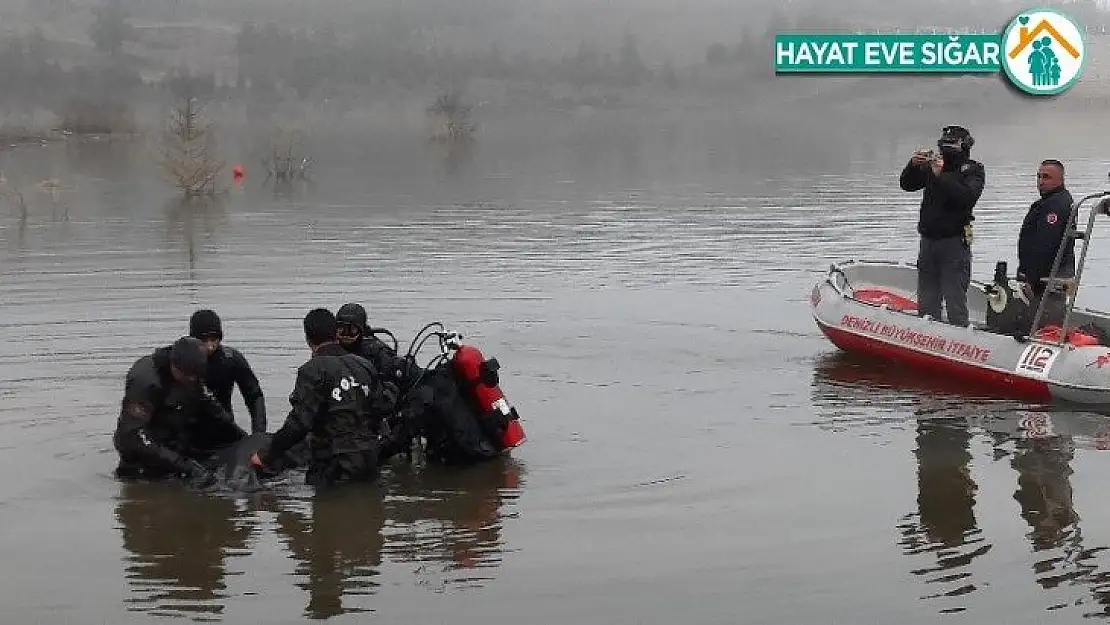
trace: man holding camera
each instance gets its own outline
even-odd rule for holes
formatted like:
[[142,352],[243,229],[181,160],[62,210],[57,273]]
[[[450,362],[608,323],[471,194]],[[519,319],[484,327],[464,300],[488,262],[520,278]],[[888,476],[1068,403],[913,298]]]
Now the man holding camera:
[[969,323],[967,292],[970,282],[972,258],[971,254],[973,210],[982,193],[985,181],[985,170],[982,164],[969,158],[974,139],[966,128],[959,126],[945,126],[937,143],[939,154],[923,150],[915,152],[901,173],[900,187],[907,192],[923,191],[917,230],[921,237],[917,262],[918,274],[918,301],[919,315],[941,320],[942,300],[949,324],[966,327]]

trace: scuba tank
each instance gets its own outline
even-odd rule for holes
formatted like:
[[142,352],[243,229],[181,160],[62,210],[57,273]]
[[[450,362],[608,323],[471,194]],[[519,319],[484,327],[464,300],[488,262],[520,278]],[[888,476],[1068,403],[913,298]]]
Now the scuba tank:
[[461,336],[456,332],[438,331],[422,337],[428,328],[442,325],[437,322],[428,325],[418,333],[406,357],[414,358],[424,341],[433,336],[438,337],[441,353],[425,368],[414,386],[422,387],[429,392],[430,402],[416,421],[416,431],[425,441],[427,456],[444,464],[467,465],[495,458],[524,443],[526,439],[517,411],[508,401],[499,385],[499,364],[496,359],[486,358],[478,348],[461,343]]
[[496,436],[502,450],[518,446],[526,441],[526,436],[520,423],[517,411],[507,400],[499,385],[499,377],[497,371],[501,367],[495,358],[486,360],[479,348],[455,342],[455,355],[452,360],[453,368],[464,390],[464,394],[469,396],[476,408],[483,427]]

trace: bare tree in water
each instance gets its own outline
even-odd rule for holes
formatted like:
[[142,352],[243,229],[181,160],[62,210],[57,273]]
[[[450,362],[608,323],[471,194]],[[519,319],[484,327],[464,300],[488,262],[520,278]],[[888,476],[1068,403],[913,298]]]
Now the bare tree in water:
[[170,118],[162,132],[160,165],[180,190],[188,197],[215,194],[216,182],[226,163],[217,154],[213,123],[203,117],[203,106],[196,97],[187,94],[179,97],[178,104],[171,110]]
[[460,90],[453,87],[440,93],[426,111],[435,125],[432,132],[432,139],[441,142],[451,142],[469,139],[477,127],[471,120],[472,106],[464,101]]
[[279,126],[270,135],[268,139],[268,154],[262,159],[267,171],[266,181],[273,177],[276,183],[290,182],[294,180],[307,180],[312,161],[305,147],[304,133],[300,130],[283,128]]

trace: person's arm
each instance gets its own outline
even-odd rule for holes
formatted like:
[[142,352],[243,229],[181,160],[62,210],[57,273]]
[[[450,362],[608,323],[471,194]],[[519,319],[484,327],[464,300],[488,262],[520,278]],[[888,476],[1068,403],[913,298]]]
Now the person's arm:
[[246,431],[236,423],[234,418],[207,387],[202,385],[198,391],[199,395],[198,404],[201,409],[211,421],[223,429],[219,433],[211,432],[217,439],[228,443],[236,441],[247,436]]
[[911,192],[918,191],[924,188],[926,183],[926,176],[923,168],[914,164],[911,159],[902,170],[899,181],[902,191]]
[[235,373],[235,380],[247,406],[250,415],[252,433],[265,433],[267,426],[267,419],[264,396],[258,379],[251,366],[243,354],[237,350],[231,351]]
[[1024,220],[1020,229],[1017,244],[1017,251],[1018,261],[1015,276],[1016,280],[1023,283],[1027,281],[1029,249],[1029,240],[1033,233],[1033,228],[1029,228],[1027,223]]
[[315,367],[304,365],[298,371],[293,391],[290,396],[291,410],[281,428],[274,434],[269,447],[264,454],[259,454],[259,459],[263,465],[270,465],[273,459],[278,458],[303,439],[312,430],[317,416],[324,406],[319,387],[319,375]]
[[120,454],[135,457],[148,466],[174,472],[189,473],[193,467],[182,455],[158,442],[150,431],[150,426],[156,407],[160,401],[160,389],[149,381],[133,379],[129,373],[126,389],[113,439],[114,446]]
[[936,182],[936,187],[947,197],[952,200],[950,206],[955,209],[964,210],[974,207],[981,195],[985,184],[985,170],[981,164],[971,164],[971,168],[965,172],[947,172],[943,171],[938,174],[933,174],[933,178]]

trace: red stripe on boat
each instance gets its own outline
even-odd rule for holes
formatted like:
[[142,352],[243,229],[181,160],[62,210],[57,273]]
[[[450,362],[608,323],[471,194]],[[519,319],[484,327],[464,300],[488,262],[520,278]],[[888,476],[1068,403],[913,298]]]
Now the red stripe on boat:
[[968,384],[996,389],[1017,398],[1048,402],[1053,398],[1045,382],[1016,375],[1012,373],[985,368],[898,346],[829,326],[817,321],[819,328],[834,345],[847,352],[864,353],[889,360],[901,362],[914,367],[961,379]]

